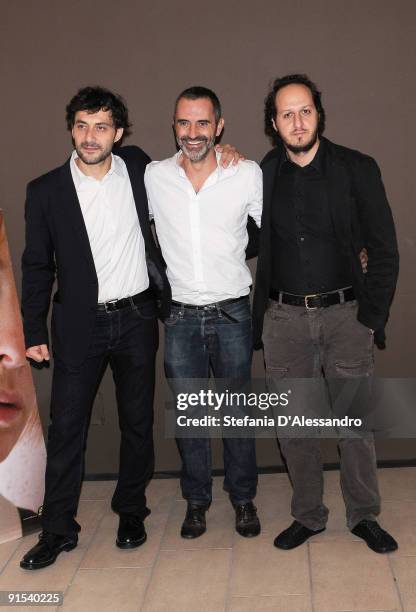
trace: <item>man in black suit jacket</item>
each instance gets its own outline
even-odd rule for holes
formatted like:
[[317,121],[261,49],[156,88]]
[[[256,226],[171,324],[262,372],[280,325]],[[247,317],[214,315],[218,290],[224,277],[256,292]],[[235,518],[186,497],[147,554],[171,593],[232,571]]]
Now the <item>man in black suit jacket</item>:
[[[326,378],[330,392],[335,390],[337,379],[369,380],[374,366],[373,343],[384,348],[384,330],[395,288],[398,271],[398,255],[394,225],[377,164],[373,159],[357,151],[336,145],[322,137],[325,121],[320,92],[305,75],[289,75],[275,81],[265,103],[265,126],[277,146],[263,159],[264,201],[253,309],[255,347],[259,348],[263,342],[267,378],[270,386],[285,378]],[[388,552],[397,548],[397,544],[391,536],[381,529],[375,519],[380,510],[374,444],[371,436],[340,439],[341,479],[349,529],[377,552]],[[285,549],[294,548],[325,528],[328,512],[323,503],[322,463],[318,439],[279,437],[281,449],[287,464],[293,487],[292,512],[295,522],[275,539],[275,546]],[[368,270],[363,274],[359,254],[364,247],[368,253]]]
[[152,430],[155,359],[158,343],[157,315],[167,316],[170,306],[170,291],[162,259],[152,236],[143,178],[148,156],[137,147],[116,147],[129,128],[127,108],[120,97],[105,89],[88,87],[78,91],[67,107],[67,122],[75,148],[71,158],[62,166],[31,182],[27,190],[26,213],[26,246],[22,261],[23,276],[22,305],[27,357],[37,362],[49,361],[47,319],[53,285],[56,277],[57,290],[53,297],[52,320],[52,340],[54,367],[51,403],[51,422],[48,435],[46,480],[42,519],[43,530],[38,544],[23,557],[21,568],[36,569],[52,564],[60,552],[76,547],[80,528],[75,519],[83,474],[84,453],[92,404],[107,365],[111,367],[115,383],[121,433],[120,464],[118,483],[112,500],[112,508],[121,516],[116,543],[122,549],[141,545],[147,539],[143,522],[149,511],[146,506],[145,487],[153,472],[154,462]]

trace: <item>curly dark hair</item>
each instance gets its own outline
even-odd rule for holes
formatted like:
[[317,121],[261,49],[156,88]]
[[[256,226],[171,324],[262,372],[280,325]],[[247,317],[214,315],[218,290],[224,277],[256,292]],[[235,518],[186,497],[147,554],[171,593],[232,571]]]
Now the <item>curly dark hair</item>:
[[295,84],[305,85],[311,92],[316,109],[318,113],[318,137],[323,134],[325,127],[325,112],[321,100],[321,94],[314,82],[309,79],[307,75],[303,74],[292,74],[281,77],[275,79],[264,102],[264,125],[265,133],[272,141],[276,146],[281,141],[280,136],[275,130],[272,122],[276,116],[276,110],[275,101],[277,92],[284,87],[288,85]]
[[202,98],[206,98],[210,100],[213,106],[215,118],[217,124],[222,115],[221,105],[218,96],[212,90],[202,86],[193,86],[186,89],[179,94],[175,102],[174,111],[174,116],[176,113],[177,105],[180,100],[184,98],[194,100]]
[[99,86],[87,86],[79,90],[66,107],[66,121],[68,130],[71,131],[74,125],[76,111],[86,111],[92,113],[98,112],[99,110],[110,111],[116,129],[124,128],[123,138],[129,135],[131,124],[128,117],[128,110],[123,98],[119,95]]

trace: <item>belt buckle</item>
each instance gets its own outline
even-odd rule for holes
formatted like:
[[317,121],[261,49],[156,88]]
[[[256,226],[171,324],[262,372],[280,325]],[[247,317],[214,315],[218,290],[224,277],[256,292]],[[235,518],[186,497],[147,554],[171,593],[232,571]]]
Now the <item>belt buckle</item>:
[[115,305],[118,301],[119,300],[115,299],[104,303],[105,308],[105,312],[108,313],[113,311],[116,310],[111,308],[109,309],[108,310],[108,305]]
[[312,306],[312,307],[308,305],[308,299],[311,298],[317,297],[320,295],[318,294],[311,294],[304,296],[304,300],[305,306],[307,310],[314,310],[318,308],[318,306]]

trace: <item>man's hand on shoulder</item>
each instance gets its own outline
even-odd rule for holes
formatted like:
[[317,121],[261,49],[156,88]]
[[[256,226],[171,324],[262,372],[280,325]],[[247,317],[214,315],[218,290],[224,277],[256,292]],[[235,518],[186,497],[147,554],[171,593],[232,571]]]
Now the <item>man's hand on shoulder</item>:
[[216,145],[215,148],[216,151],[221,154],[220,163],[224,168],[229,166],[231,164],[236,166],[239,161],[243,161],[247,158],[237,151],[237,150],[234,146],[227,144],[223,145]]
[[34,346],[27,348],[26,353],[27,358],[39,363],[45,361],[49,361],[50,357],[47,345],[45,343],[40,345]]

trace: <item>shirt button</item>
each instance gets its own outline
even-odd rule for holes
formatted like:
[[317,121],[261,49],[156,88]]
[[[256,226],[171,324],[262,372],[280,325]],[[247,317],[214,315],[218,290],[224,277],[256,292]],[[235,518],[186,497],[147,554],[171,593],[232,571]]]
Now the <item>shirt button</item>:
[[302,235],[300,238],[301,243],[302,242],[304,242],[304,238]]

